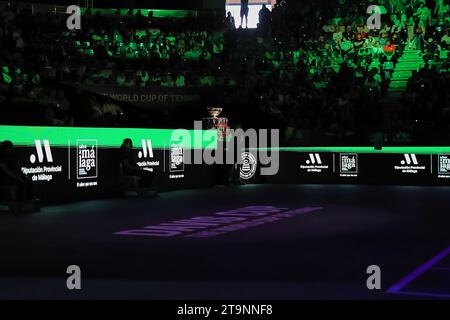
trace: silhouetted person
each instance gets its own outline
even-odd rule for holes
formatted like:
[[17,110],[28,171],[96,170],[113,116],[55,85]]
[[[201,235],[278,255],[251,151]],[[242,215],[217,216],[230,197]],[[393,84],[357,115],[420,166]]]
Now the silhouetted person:
[[235,20],[230,11],[229,13],[228,11],[227,16],[225,20],[225,23],[227,30],[235,30],[236,28],[235,24]]
[[153,182],[154,177],[154,173],[149,171],[144,170],[140,167],[137,164],[135,156],[133,152],[133,144],[131,139],[127,138],[124,139],[120,149],[120,153],[122,169],[124,175],[135,176],[140,177],[140,187],[147,188],[151,187]]
[[246,29],[248,26],[248,15],[249,11],[248,0],[241,0],[241,7],[240,12],[241,22],[240,26],[242,29],[243,23],[244,17],[245,19],[245,23]]
[[32,192],[32,186],[31,182],[22,172],[18,163],[14,149],[14,144],[10,141],[4,141],[0,146],[0,185],[6,186],[15,188],[15,201],[24,201],[31,200]]
[[271,17],[271,13],[269,9],[267,8],[265,4],[264,5],[263,3],[262,8],[259,12],[259,26],[263,33],[266,34],[269,28],[270,21]]

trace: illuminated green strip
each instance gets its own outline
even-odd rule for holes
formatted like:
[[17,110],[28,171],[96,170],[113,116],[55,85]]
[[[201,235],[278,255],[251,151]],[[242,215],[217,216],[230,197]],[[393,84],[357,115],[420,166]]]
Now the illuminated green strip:
[[362,154],[366,153],[371,154],[382,154],[386,153],[403,154],[407,153],[414,154],[441,154],[450,153],[450,147],[431,147],[409,146],[404,147],[383,147],[382,150],[375,150],[374,147],[292,147],[270,148],[265,148],[249,149],[252,150],[263,150],[295,152],[299,152],[338,153],[358,153]]
[[[150,10],[153,12],[153,16],[159,18],[180,18],[193,17],[197,16],[197,11],[189,10]],[[145,12],[145,15],[148,16],[148,12]],[[142,11],[151,11],[149,10],[145,10],[145,9]]]
[[[153,13],[153,17],[158,18],[176,18],[197,17],[197,11],[193,10],[177,10],[159,9],[133,9],[133,15],[135,16],[139,10],[146,18],[151,10]],[[114,15],[117,9],[111,8],[93,8],[89,10],[91,10],[92,16],[98,13],[108,15]],[[128,17],[129,9],[119,9],[120,15],[124,17]],[[83,7],[81,10],[81,14],[84,15],[86,14],[87,8]]]
[[[69,127],[48,127],[26,126],[0,126],[0,141],[9,140],[18,146],[35,146],[35,140],[48,140],[51,146],[59,147],[74,146],[78,140],[97,140],[98,147],[111,148],[118,148],[122,143],[123,139],[128,138],[132,139],[135,148],[141,148],[141,140],[151,140],[152,147],[156,149],[168,148],[172,142],[172,134],[176,131],[172,129],[146,129],[124,128],[91,128]],[[182,143],[185,149],[211,149],[216,148],[217,144],[216,134],[213,138],[203,137],[204,131],[185,130],[191,137]]]

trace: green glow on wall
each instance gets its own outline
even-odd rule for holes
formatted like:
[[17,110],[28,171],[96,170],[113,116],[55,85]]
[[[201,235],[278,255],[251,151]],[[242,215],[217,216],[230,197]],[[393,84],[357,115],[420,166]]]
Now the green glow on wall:
[[[156,9],[133,9],[133,15],[135,16],[139,10],[140,10],[145,17],[148,17],[148,14],[151,10],[153,13],[153,17],[158,18],[176,18],[197,17],[197,11],[193,10],[178,10]],[[107,8],[92,8],[90,12],[94,15],[98,13],[102,15],[114,15],[117,9]],[[126,17],[128,16],[129,9],[119,9],[121,16]],[[81,14],[84,15],[88,8],[81,8]]]
[[[188,10],[152,10],[153,12],[153,16],[159,18],[179,18],[194,17],[198,16],[196,11]],[[147,16],[148,14],[148,12],[147,12]],[[150,11],[148,10],[147,10],[146,11]]]
[[[9,140],[18,146],[35,147],[35,140],[49,140],[50,146],[60,147],[75,146],[78,140],[97,140],[98,147],[109,148],[118,148],[122,143],[123,139],[128,138],[132,139],[135,148],[141,148],[141,140],[151,140],[152,147],[155,149],[162,149],[169,148],[172,141],[172,135],[175,129],[147,129],[125,128],[92,128],[70,127],[48,127],[26,126],[0,126],[0,141]],[[203,135],[206,131],[185,130],[192,137],[183,143],[185,149],[209,149],[217,147],[216,134],[212,140]],[[199,136],[198,139],[193,137]]]
[[[372,154],[383,154],[388,153],[403,154],[407,153],[414,154],[443,154],[450,153],[450,147],[444,147],[440,146],[432,147],[415,146],[395,147],[383,147],[382,150],[375,150],[373,146],[371,147],[292,147],[270,148],[260,148],[257,150],[266,150],[268,149],[273,151],[278,150],[278,151],[297,152],[337,153],[354,153],[365,154],[363,153]],[[255,150],[254,148],[249,150]]]

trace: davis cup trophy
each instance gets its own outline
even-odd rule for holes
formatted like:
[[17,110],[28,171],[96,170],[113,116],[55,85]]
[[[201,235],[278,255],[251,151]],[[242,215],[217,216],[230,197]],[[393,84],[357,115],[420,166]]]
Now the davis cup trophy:
[[222,108],[214,107],[209,107],[208,106],[207,111],[210,117],[202,118],[204,127],[208,130],[214,129],[217,130],[218,136],[218,141],[223,141],[228,139],[229,133],[228,119],[223,117],[218,117],[222,111]]
[[[217,130],[218,149],[219,147],[225,152],[230,151],[229,147],[234,148],[232,143],[233,139],[230,128],[228,124],[228,119],[223,117],[219,117],[220,113],[222,112],[222,108],[214,107],[208,107],[207,110],[209,117],[202,119],[204,128],[208,130]],[[243,183],[240,181],[239,174],[238,164],[237,162],[233,164],[226,164],[226,163],[217,166],[217,186],[221,186],[228,185],[231,183],[235,183],[239,184]]]

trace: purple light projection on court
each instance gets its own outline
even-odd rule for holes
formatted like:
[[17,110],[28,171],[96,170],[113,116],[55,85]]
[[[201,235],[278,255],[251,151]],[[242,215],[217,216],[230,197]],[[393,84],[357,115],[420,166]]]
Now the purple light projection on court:
[[181,236],[193,238],[209,238],[269,223],[316,211],[323,209],[320,207],[309,207],[294,209],[282,208],[278,208],[271,206],[250,206],[228,211],[218,212],[211,216],[203,216],[197,217],[149,226],[138,229],[125,230],[115,233],[116,235],[131,236],[164,237],[170,237]]
[[423,274],[429,270],[439,270],[442,268],[431,268],[445,258],[450,254],[450,247],[449,247],[438,254],[428,261],[423,264],[411,273],[394,285],[387,290],[388,293],[408,295],[417,296],[425,296],[439,298],[445,298],[450,299],[450,294],[443,293],[423,292],[402,291],[402,289]]

